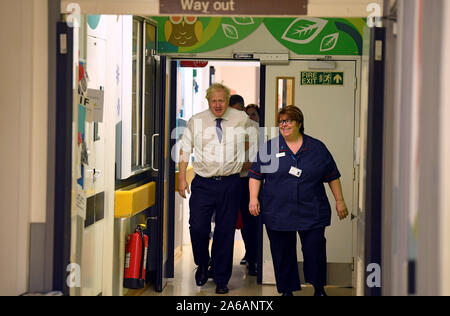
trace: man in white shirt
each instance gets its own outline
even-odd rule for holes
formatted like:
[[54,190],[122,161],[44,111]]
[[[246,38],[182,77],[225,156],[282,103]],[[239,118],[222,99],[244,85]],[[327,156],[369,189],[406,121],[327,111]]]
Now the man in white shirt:
[[[211,218],[215,210],[215,226],[212,250],[214,280],[217,286],[216,293],[221,294],[229,293],[227,285],[232,273],[235,228],[238,213],[241,190],[241,183],[239,174],[245,161],[245,151],[249,143],[255,143],[257,131],[251,130],[252,122],[244,112],[229,108],[230,90],[222,84],[214,84],[208,89],[207,94],[209,109],[194,116],[189,120],[181,142],[178,191],[182,197],[186,199],[186,191],[192,194],[189,201],[190,209],[190,230],[194,259],[198,267],[195,277],[198,286],[204,285],[208,279],[208,267],[210,259],[209,248],[209,237],[211,229]],[[195,177],[191,185],[192,193],[190,192],[186,178],[186,171],[191,153],[195,154],[193,164]]]

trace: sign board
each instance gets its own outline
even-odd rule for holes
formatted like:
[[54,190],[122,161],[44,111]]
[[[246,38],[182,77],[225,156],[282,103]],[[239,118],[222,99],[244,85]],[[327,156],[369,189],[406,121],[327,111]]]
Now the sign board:
[[301,85],[326,85],[339,86],[343,86],[344,82],[344,72],[301,72],[301,79],[300,81]]
[[198,68],[204,68],[208,65],[208,61],[194,60],[184,60],[180,61],[180,67],[185,68],[185,67]]
[[307,10],[308,0],[222,0],[160,0],[160,15],[230,15],[237,16],[242,15],[255,16],[259,15],[268,16],[283,16],[307,15]]

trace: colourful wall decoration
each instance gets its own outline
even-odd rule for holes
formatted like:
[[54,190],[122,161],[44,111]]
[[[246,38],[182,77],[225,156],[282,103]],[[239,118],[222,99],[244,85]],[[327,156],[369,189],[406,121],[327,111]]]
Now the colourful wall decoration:
[[249,18],[235,17],[231,18],[227,17],[223,18],[219,17],[156,17],[154,18],[158,23],[158,51],[161,53],[199,53],[207,52],[227,47],[242,40],[255,31],[263,22],[263,18]]
[[158,23],[158,52],[163,53],[203,53],[225,48],[243,40],[258,29],[263,24],[274,38],[282,45],[298,55],[362,55],[363,31],[366,22],[364,18],[344,19],[303,17],[299,18],[263,18],[241,17],[177,17],[153,17]]
[[362,36],[365,23],[365,19],[353,19],[313,18],[305,17],[303,18],[265,18],[264,24],[272,35],[284,46],[290,50],[300,55],[362,55],[362,48],[363,40]]

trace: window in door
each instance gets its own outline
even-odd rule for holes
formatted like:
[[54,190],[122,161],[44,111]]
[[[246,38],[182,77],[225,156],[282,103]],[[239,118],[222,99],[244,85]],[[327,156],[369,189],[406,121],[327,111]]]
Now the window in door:
[[295,77],[276,77],[277,84],[276,85],[277,89],[276,94],[277,97],[276,102],[276,115],[279,110],[289,105],[294,105],[295,95],[294,96],[295,86]]

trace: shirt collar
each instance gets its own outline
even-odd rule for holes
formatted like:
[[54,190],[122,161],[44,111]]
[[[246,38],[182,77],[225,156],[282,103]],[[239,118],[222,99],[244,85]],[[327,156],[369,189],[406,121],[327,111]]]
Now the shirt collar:
[[[225,112],[222,117],[219,117],[225,121],[228,121],[230,116],[230,107],[228,106]],[[215,121],[218,117],[215,116],[209,108],[209,111],[210,117],[212,121]]]

